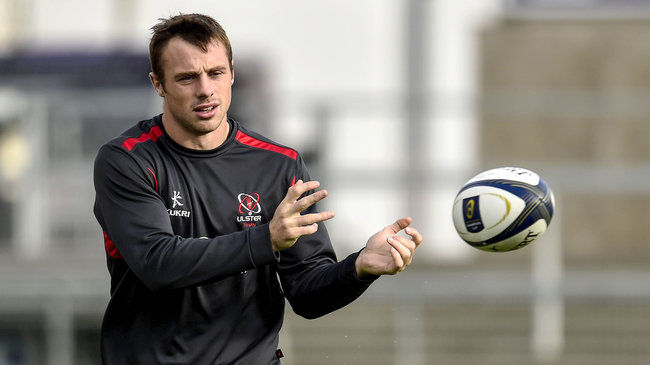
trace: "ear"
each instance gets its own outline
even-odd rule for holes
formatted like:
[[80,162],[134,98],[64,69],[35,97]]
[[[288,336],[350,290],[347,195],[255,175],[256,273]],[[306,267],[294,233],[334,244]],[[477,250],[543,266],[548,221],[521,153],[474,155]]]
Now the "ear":
[[231,63],[231,72],[232,76],[231,81],[231,85],[235,84],[234,83],[235,71],[234,67],[234,63],[235,62]]
[[163,97],[165,96],[164,89],[162,83],[157,76],[157,75],[150,71],[149,76],[152,84],[159,96]]

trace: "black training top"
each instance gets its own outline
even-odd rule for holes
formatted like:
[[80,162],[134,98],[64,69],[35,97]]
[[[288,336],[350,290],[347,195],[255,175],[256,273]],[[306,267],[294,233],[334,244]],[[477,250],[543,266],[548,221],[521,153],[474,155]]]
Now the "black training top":
[[[141,122],[101,148],[95,161],[94,180],[96,195],[94,213],[103,230],[108,269],[111,276],[111,298],[104,317],[101,334],[102,360],[107,364],[269,364],[280,363],[275,354],[284,310],[284,296],[288,299],[296,313],[307,318],[319,317],[348,304],[364,292],[373,280],[360,280],[356,275],[354,254],[338,263],[324,225],[320,224],[316,234],[301,237],[294,246],[279,253],[272,252],[268,223],[290,186],[299,179],[310,180],[299,153],[245,129],[231,118],[229,137],[219,148],[207,151],[191,150],[178,145],[166,134],[159,116]],[[316,211],[314,206],[304,213]]]

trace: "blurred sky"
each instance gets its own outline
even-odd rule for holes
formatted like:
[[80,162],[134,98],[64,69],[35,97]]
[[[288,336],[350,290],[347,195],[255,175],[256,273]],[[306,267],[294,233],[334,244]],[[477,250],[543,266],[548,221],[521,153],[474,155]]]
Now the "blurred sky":
[[26,29],[22,29],[24,46],[31,48],[62,50],[110,49],[116,47],[125,47],[138,51],[147,52],[150,28],[159,18],[182,13],[200,12],[213,16],[227,31],[233,45],[235,57],[261,57],[268,63],[273,85],[280,90],[304,90],[312,92],[375,90],[395,90],[401,86],[400,43],[403,6],[401,2],[346,1],[340,0],[303,2],[286,0],[270,2],[258,0],[238,2],[190,1],[149,1],[99,0],[91,1],[73,0],[62,2],[47,0],[8,0],[20,3],[12,6],[30,14],[21,20]]

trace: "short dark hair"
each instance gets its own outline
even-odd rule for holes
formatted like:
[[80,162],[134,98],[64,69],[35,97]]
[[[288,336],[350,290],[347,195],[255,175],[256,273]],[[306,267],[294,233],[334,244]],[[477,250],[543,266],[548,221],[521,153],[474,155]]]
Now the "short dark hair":
[[167,43],[174,37],[178,37],[198,47],[206,53],[210,41],[217,40],[225,47],[231,71],[233,66],[232,59],[232,50],[230,42],[225,31],[218,22],[211,17],[201,14],[181,14],[168,18],[159,18],[160,22],[152,27],[153,34],[149,45],[150,59],[152,71],[162,83],[164,79],[164,74],[161,63],[162,51]]

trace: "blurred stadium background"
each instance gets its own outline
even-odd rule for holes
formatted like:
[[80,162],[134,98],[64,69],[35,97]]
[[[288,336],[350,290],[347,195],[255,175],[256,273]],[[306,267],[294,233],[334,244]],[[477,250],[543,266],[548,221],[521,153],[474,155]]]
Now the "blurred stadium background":
[[[397,276],[380,278],[360,300],[339,311],[312,322],[298,317],[288,308],[280,345],[291,364],[650,364],[650,249],[643,230],[650,220],[650,0],[501,0],[300,1],[294,0],[233,2],[150,0],[0,0],[0,364],[97,364],[101,318],[108,299],[108,281],[101,232],[93,216],[92,162],[99,145],[136,122],[161,111],[161,102],[148,83],[148,29],[157,19],[182,12],[203,12],[215,17],[226,28],[234,47],[236,78],[231,116],[281,143],[297,147],[307,158],[313,174],[330,192],[326,206],[338,214],[328,227],[340,258],[360,248],[371,233],[403,214],[410,214],[426,238],[411,268]],[[511,165],[525,167],[540,173],[556,193],[558,213],[545,236],[526,249],[506,254],[481,253],[462,243],[453,230],[450,213],[455,192],[468,178],[485,169]]]

